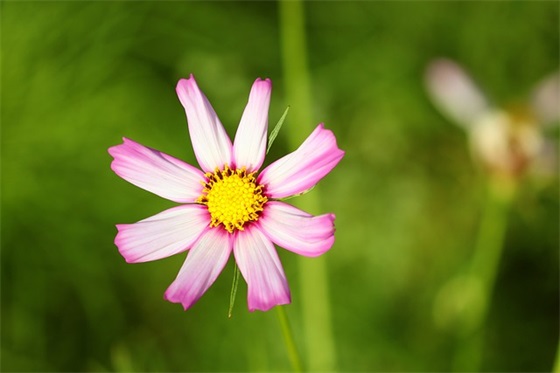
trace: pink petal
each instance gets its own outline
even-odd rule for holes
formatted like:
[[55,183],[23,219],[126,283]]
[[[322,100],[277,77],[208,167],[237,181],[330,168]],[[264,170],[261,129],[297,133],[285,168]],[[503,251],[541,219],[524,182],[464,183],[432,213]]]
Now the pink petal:
[[214,282],[223,269],[227,262],[232,249],[232,236],[224,230],[220,228],[213,228],[207,230],[194,245],[191,249],[176,279],[168,288],[165,293],[164,298],[169,301],[175,303],[181,303],[185,310],[191,307],[206,291]]
[[291,196],[305,191],[311,188],[333,169],[344,156],[344,152],[337,147],[335,135],[330,131],[325,129],[323,124],[319,124],[314,131],[303,143],[297,150],[281,158],[273,163],[263,170],[258,179],[258,184],[265,184],[265,191],[268,196],[272,198],[282,198]]
[[268,112],[272,87],[269,79],[264,80],[258,79],[253,84],[247,105],[245,109],[238,128],[234,142],[234,152],[235,166],[238,168],[245,166],[249,172],[257,171],[263,163],[265,157],[268,121]]
[[201,182],[204,178],[204,174],[199,170],[188,164],[169,155],[144,146],[129,139],[123,137],[123,144],[111,147],[108,151],[114,159],[111,166],[115,173],[132,184],[170,200],[181,203],[194,202],[202,193],[203,188]]
[[254,225],[250,225],[243,231],[238,231],[236,234],[233,248],[236,261],[239,268],[248,285],[248,307],[250,311],[258,310],[266,311],[277,305],[287,304],[291,301],[289,288],[285,277],[284,272],[276,251],[271,241]]
[[211,105],[205,96],[200,90],[192,73],[189,79],[181,79],[178,83],[176,89],[179,99],[185,109],[187,117],[190,136],[194,151],[199,164],[204,171],[209,172],[214,172],[216,167],[222,169],[225,164],[232,165],[232,144],[219,119]]
[[560,117],[560,111],[558,105],[560,101],[560,72],[556,72],[546,77],[537,84],[532,94],[531,101],[532,106],[538,118],[542,124],[552,124],[557,122]]
[[334,242],[334,234],[335,230],[334,225],[335,214],[326,214],[318,216],[313,216],[286,203],[273,201],[269,201],[264,207],[264,211],[257,224],[265,235],[277,245],[298,254],[310,257],[318,256],[329,250],[332,246]]
[[428,67],[426,74],[426,84],[428,92],[435,104],[442,112],[464,128],[469,128],[481,117],[489,111],[489,104],[481,91],[468,74],[457,64],[451,60],[443,59],[439,59],[432,62]]
[[117,224],[118,233],[115,239],[115,243],[126,261],[130,263],[151,261],[167,257],[189,249],[208,226],[210,219],[206,206],[194,205],[183,205],[169,209],[158,214],[133,224]]

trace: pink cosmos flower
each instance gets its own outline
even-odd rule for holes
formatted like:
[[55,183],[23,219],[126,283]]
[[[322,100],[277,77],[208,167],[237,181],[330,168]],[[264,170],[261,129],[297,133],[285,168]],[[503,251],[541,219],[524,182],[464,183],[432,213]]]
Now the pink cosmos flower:
[[215,112],[191,75],[189,79],[180,79],[176,89],[179,99],[186,111],[188,126],[195,155],[202,171],[178,159],[125,138],[122,144],[110,148],[109,152],[114,159],[110,166],[116,174],[134,185],[181,204],[133,224],[119,224],[115,244],[128,263],[135,263],[156,260],[189,250],[188,255],[174,282],[167,289],[164,296],[169,301],[182,304],[185,310],[192,306],[213,283],[226,264],[232,250],[239,269],[248,284],[248,307],[250,311],[259,310],[265,311],[277,305],[290,303],[290,291],[274,243],[300,255],[312,257],[320,255],[329,250],[334,242],[334,214],[313,216],[279,200],[304,192],[311,188],[333,169],[344,156],[344,152],[338,148],[333,133],[320,124],[316,128],[297,150],[274,162],[257,175],[265,157],[271,85],[271,81],[258,79],[254,83],[234,140],[232,144]]

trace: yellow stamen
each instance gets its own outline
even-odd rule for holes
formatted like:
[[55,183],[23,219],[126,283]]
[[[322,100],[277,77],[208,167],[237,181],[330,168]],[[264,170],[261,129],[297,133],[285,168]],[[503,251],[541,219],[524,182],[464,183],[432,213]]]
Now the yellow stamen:
[[247,174],[245,167],[233,171],[226,165],[223,171],[217,168],[213,174],[209,172],[205,174],[207,181],[203,181],[204,188],[203,193],[196,202],[206,205],[211,216],[211,227],[216,227],[222,224],[227,231],[231,233],[236,229],[240,230],[244,230],[244,225],[249,222],[257,221],[265,203],[269,200],[262,194],[263,190],[262,186],[256,184],[255,172]]

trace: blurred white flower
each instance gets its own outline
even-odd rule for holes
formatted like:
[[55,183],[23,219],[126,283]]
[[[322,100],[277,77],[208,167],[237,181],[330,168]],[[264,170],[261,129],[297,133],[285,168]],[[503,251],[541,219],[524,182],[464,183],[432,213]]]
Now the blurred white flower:
[[465,71],[455,62],[445,59],[436,59],[428,66],[425,79],[427,89],[433,102],[443,114],[465,130],[469,136],[470,146],[473,157],[483,165],[494,176],[518,179],[530,168],[548,172],[554,172],[557,161],[556,151],[550,151],[556,146],[544,137],[543,130],[545,126],[558,123],[560,117],[559,108],[560,92],[559,73],[552,74],[536,85],[527,101],[527,107],[517,107],[508,110],[493,107],[480,89]]

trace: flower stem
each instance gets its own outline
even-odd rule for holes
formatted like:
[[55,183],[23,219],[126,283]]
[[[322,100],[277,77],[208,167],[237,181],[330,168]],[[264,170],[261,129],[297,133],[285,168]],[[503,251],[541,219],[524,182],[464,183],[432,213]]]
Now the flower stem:
[[[279,19],[282,48],[282,61],[287,101],[291,106],[290,121],[296,124],[290,127],[287,140],[290,147],[294,149],[311,133],[314,128],[311,111],[310,80],[307,62],[303,4],[301,0],[280,0],[279,5]],[[305,359],[307,368],[311,371],[336,371],[336,352],[332,330],[328,280],[326,260],[324,256],[312,259],[304,257],[299,258],[299,291],[298,298],[301,304],[303,332],[305,344]],[[319,190],[306,196],[305,200],[293,200],[297,206],[312,213],[319,210]]]
[[303,367],[300,356],[298,352],[289,321],[287,317],[286,312],[283,306],[278,306],[276,307],[278,319],[282,330],[282,332],[290,360],[294,372],[303,372]]
[[557,353],[555,358],[554,365],[552,372],[555,373],[560,373],[560,341],[557,348]]
[[463,328],[459,334],[459,343],[454,360],[454,371],[479,371],[484,347],[484,324],[491,302],[493,290],[503,250],[509,208],[515,194],[515,183],[511,180],[495,179],[490,181],[486,203],[479,230],[473,258],[467,274],[470,284],[477,285],[475,301],[468,305],[470,311],[463,321]]

